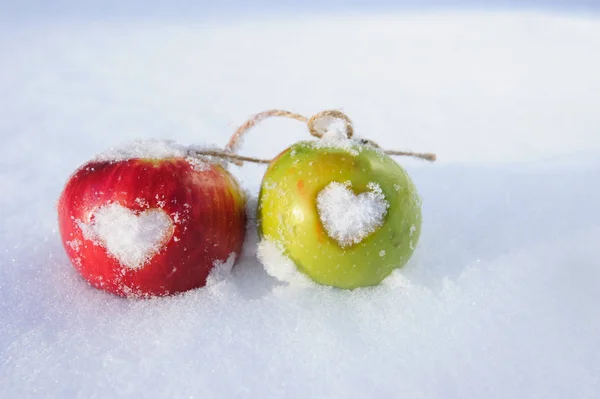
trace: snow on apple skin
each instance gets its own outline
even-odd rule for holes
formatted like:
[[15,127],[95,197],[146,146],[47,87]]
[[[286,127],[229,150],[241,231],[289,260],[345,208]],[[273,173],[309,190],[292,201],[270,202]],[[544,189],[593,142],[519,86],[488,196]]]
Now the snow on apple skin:
[[149,209],[136,215],[132,210],[115,203],[97,208],[93,215],[93,219],[89,224],[79,223],[84,237],[97,245],[101,245],[125,267],[134,270],[142,268],[157,253],[161,251],[172,236],[174,231],[174,225],[171,217],[161,209]]
[[378,149],[355,141],[337,137],[327,137],[324,144],[322,140],[297,143],[281,153],[270,164],[263,179],[259,196],[258,222],[261,239],[272,241],[294,263],[298,270],[320,284],[349,289],[378,284],[395,269],[406,265],[416,247],[421,230],[421,202],[414,185],[405,170]]
[[[68,181],[59,200],[58,208],[60,232],[66,252],[79,273],[93,286],[121,296],[146,297],[172,294],[203,286],[215,262],[227,262],[231,253],[240,253],[245,233],[245,197],[236,180],[220,165],[206,162],[206,167],[200,170],[186,159],[176,157],[165,159],[135,159],[93,161],[80,168]],[[139,225],[139,218],[151,218],[144,221],[145,226]],[[138,231],[126,233],[127,228],[135,230],[136,219]],[[151,240],[153,234],[158,234],[161,239]]]
[[317,197],[317,209],[322,223],[329,236],[337,241],[343,248],[359,243],[366,237],[378,229],[382,224],[389,205],[385,198],[379,185],[375,183],[368,184],[371,191],[364,192],[357,195],[351,190],[352,184],[348,181],[343,183],[333,182],[320,191]]
[[97,154],[94,160],[98,162],[115,162],[135,159],[162,160],[170,158],[185,158],[188,154],[188,148],[171,140],[149,139],[144,140],[136,140],[117,147],[111,148],[101,153]]
[[216,157],[206,156],[201,159],[190,154],[196,152],[200,152],[207,149],[214,150],[219,150],[218,146],[204,145],[183,146],[171,140],[148,139],[137,140],[115,147],[109,149],[95,156],[94,161],[101,162],[116,162],[134,159],[152,160],[157,161],[176,158],[183,158],[198,171],[204,171],[208,170],[211,164],[218,164],[226,168],[227,164],[221,159]]

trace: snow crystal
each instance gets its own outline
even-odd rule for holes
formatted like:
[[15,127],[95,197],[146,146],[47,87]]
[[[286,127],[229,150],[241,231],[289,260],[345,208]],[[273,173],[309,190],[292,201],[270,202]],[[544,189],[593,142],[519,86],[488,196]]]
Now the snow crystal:
[[298,270],[294,262],[285,255],[280,245],[268,239],[262,239],[258,245],[257,252],[257,256],[263,265],[266,272],[271,276],[278,280],[289,284],[305,286],[314,284],[309,278],[300,272]]
[[325,134],[322,138],[310,142],[313,148],[322,148],[327,149],[327,148],[343,150],[354,156],[358,155],[359,153],[360,146],[358,146],[356,141],[347,138],[342,135],[335,133],[330,134]]
[[138,205],[145,208],[148,208],[149,206],[146,200],[146,199],[139,197],[135,199],[134,202]]
[[347,138],[347,128],[345,122],[339,119],[334,118],[330,117],[323,117],[315,122],[315,128],[319,131],[323,132],[322,139],[329,140],[342,140]]
[[170,140],[149,139],[145,140],[136,140],[118,147],[112,148],[97,155],[95,159],[99,161],[120,161],[139,158],[144,159],[153,159],[180,158],[187,157],[188,153],[188,149],[184,146],[178,144]]
[[337,182],[332,182],[319,192],[317,199],[317,208],[322,223],[329,236],[337,241],[341,247],[346,247],[360,242],[366,237],[380,227],[387,212],[389,205],[379,186],[375,183],[370,183],[368,186],[371,191],[364,192],[357,195],[352,191],[350,182],[341,183]]
[[78,252],[82,244],[80,240],[78,240],[74,239],[76,240],[71,240],[66,242],[66,243],[73,251]]
[[[350,138],[347,137],[347,128],[344,122],[340,120],[334,120],[322,128],[317,130],[324,132],[321,138],[310,142],[310,144],[313,148],[338,149],[348,152],[351,156],[357,156],[365,144],[361,138],[357,136]],[[382,156],[386,155],[380,148],[369,145],[369,148]]]
[[236,258],[236,253],[232,252],[225,261],[216,260],[213,264],[213,267],[210,272],[207,278],[206,283],[207,286],[216,284],[227,279],[231,274],[232,269]]
[[415,225],[411,225],[410,229],[409,230],[409,236],[412,237],[416,231],[416,227]]
[[95,211],[92,221],[88,224],[79,222],[80,227],[86,239],[93,241],[97,245],[101,245],[125,267],[131,269],[140,269],[153,257],[170,238],[174,230],[174,225],[168,214],[161,209],[149,209],[137,215],[131,210],[116,203],[113,203],[102,207]]
[[315,148],[333,148],[345,150],[350,154],[355,156],[358,155],[360,146],[356,140],[347,138],[347,128],[344,121],[330,117],[324,117],[315,122],[315,128],[323,134],[321,138],[310,143]]
[[192,166],[195,171],[202,172],[207,171],[210,167],[210,163],[203,160],[199,158],[189,156],[191,157],[186,157],[186,161]]

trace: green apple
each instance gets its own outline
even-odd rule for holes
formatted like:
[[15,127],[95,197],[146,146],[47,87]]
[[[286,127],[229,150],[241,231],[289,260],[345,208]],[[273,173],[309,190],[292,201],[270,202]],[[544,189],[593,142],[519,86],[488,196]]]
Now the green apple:
[[380,150],[353,140],[327,142],[322,140],[300,142],[285,150],[271,162],[263,178],[258,203],[258,226],[261,240],[275,244],[280,251],[294,263],[297,269],[318,283],[336,287],[350,289],[378,284],[395,269],[404,266],[413,253],[419,239],[421,227],[421,202],[413,183],[404,169]]

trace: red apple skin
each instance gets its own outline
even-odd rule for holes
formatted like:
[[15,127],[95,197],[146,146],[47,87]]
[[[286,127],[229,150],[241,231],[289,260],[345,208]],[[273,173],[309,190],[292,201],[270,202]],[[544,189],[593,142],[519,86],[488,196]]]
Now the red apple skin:
[[[71,261],[82,277],[95,287],[120,296],[135,297],[163,296],[182,292],[206,285],[207,277],[215,261],[225,262],[232,252],[240,254],[245,234],[245,198],[236,180],[220,165],[207,162],[207,170],[198,170],[184,158],[168,158],[159,160],[139,159],[91,162],[81,167],[68,181],[58,203],[59,228],[63,244]],[[138,214],[148,209],[159,208],[171,216],[175,230],[162,249],[141,268],[136,270],[125,267],[101,245],[95,244],[84,236],[79,223],[90,223],[96,209],[115,202]]]

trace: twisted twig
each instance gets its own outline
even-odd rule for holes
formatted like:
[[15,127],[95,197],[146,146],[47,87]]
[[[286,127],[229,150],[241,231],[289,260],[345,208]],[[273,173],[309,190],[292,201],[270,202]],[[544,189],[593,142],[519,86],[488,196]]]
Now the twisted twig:
[[229,161],[239,166],[243,165],[243,162],[247,162],[264,164],[268,164],[272,161],[268,159],[263,159],[245,156],[239,155],[234,153],[230,153],[222,150],[190,150],[189,153],[190,156],[210,156],[224,159]]
[[[268,164],[271,160],[262,159],[234,154],[241,145],[242,139],[246,132],[252,128],[262,120],[272,117],[284,117],[294,119],[307,124],[310,134],[321,139],[324,134],[317,127],[318,122],[326,118],[331,118],[340,120],[344,122],[346,131],[346,135],[348,139],[352,138],[354,133],[351,119],[345,114],[338,110],[325,110],[318,113],[309,118],[299,114],[284,110],[274,109],[261,112],[255,115],[249,119],[236,130],[228,142],[224,150],[193,150],[189,153],[194,156],[210,156],[225,159],[239,166],[246,162]],[[409,156],[426,160],[432,162],[436,160],[436,155],[431,153],[420,153],[407,151],[387,150],[382,150],[386,155],[399,156]],[[368,144],[376,148],[381,148],[378,144],[371,140],[367,139],[362,139],[362,144]]]
[[258,113],[249,119],[237,129],[231,137],[225,148],[226,151],[235,152],[241,144],[241,139],[245,133],[261,121],[270,117],[285,117],[297,120],[304,123],[308,122],[308,119],[302,115],[283,110],[274,109]]

